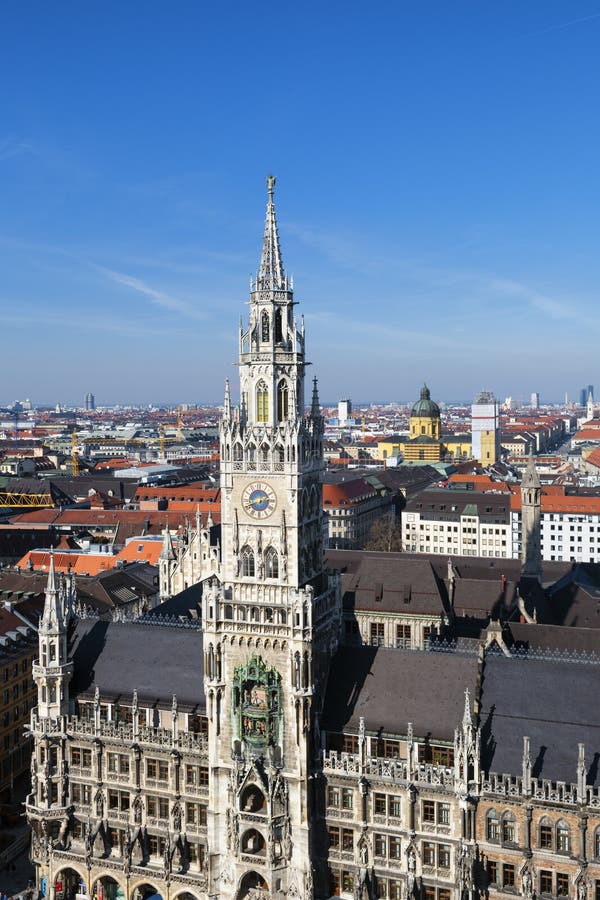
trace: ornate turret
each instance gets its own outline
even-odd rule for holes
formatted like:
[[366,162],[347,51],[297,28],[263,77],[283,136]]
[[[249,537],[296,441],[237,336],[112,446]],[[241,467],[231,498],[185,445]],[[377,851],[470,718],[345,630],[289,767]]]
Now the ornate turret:
[[43,718],[55,718],[69,713],[68,686],[72,676],[73,665],[68,658],[67,631],[72,603],[65,580],[57,584],[53,553],[51,553],[43,614],[39,626],[39,662],[33,666],[33,675],[38,687],[38,715]]

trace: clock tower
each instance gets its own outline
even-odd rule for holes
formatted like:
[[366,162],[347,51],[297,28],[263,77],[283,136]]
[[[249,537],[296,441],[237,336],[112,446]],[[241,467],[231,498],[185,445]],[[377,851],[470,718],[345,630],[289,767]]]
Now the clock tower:
[[222,557],[219,575],[203,584],[204,675],[209,727],[210,797],[208,819],[210,894],[221,898],[313,896],[313,777],[319,744],[318,722],[329,657],[336,647],[340,623],[339,582],[323,572],[322,470],[323,466],[323,422],[314,378],[310,410],[306,415],[304,388],[306,365],[304,324],[297,322],[292,282],[285,273],[281,255],[274,202],[275,177],[269,176],[265,229],[259,271],[251,281],[249,320],[239,331],[240,407],[233,409],[227,382],[220,434],[222,525]]

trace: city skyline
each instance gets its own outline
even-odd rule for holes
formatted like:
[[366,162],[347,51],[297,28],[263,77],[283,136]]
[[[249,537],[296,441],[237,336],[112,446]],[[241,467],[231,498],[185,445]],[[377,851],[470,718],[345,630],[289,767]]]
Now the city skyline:
[[235,26],[216,8],[205,14],[184,3],[168,13],[156,4],[142,21],[139,6],[124,10],[109,2],[100,17],[39,9],[32,20],[21,7],[5,14],[7,45],[0,65],[11,86],[0,141],[0,170],[4,199],[0,212],[1,322],[4,338],[4,398],[45,395],[35,402],[79,403],[93,389],[99,404],[220,399],[226,375],[235,386],[233,325],[243,312],[248,277],[258,265],[267,171],[278,175],[277,202],[286,270],[293,274],[309,331],[308,358],[316,364],[322,397],[416,397],[424,380],[438,399],[472,396],[483,387],[525,399],[535,389],[544,399],[576,398],[580,385],[596,381],[591,364],[599,331],[594,306],[600,274],[594,240],[599,210],[594,154],[600,128],[591,115],[599,81],[595,58],[600,16],[590,3],[505,4],[499,9],[433,4],[429,14],[383,5],[377,18],[335,4],[313,16],[283,10],[275,23],[265,11],[235,7]]

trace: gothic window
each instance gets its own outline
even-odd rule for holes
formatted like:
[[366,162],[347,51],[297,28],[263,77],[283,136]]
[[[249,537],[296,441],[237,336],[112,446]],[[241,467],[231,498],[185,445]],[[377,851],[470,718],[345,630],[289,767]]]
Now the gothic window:
[[248,462],[253,463],[256,461],[256,448],[254,444],[250,444],[247,451],[248,453]]
[[256,390],[256,398],[257,420],[259,422],[268,422],[268,406],[269,404],[268,389],[264,381],[261,380],[258,384]]
[[261,445],[261,456],[260,460],[262,465],[264,466],[268,465],[269,459],[270,450],[269,445],[265,443],[265,444]]
[[264,342],[268,342],[270,339],[270,330],[269,317],[268,312],[264,311],[261,317],[261,340]]
[[275,449],[275,456],[276,462],[280,463],[284,463],[285,459],[285,452],[283,446],[277,445]]
[[539,847],[543,849],[552,849],[553,845],[553,828],[550,821],[546,816],[540,821],[539,832]]
[[277,417],[279,422],[284,421],[288,416],[288,386],[286,381],[283,379],[278,383],[277,398]]
[[233,457],[234,461],[238,461],[238,462],[243,460],[243,446],[239,443],[235,443],[233,450]]
[[224,608],[224,619],[229,620],[233,619],[233,609],[231,604],[226,604]]
[[266,578],[279,578],[278,554],[274,547],[268,547],[265,553],[265,572]]
[[277,309],[275,316],[274,328],[275,332],[275,342],[280,344],[283,340],[282,327],[282,316],[281,309]]
[[242,576],[247,577],[254,577],[255,573],[255,563],[254,554],[251,548],[246,544],[242,549],[240,554],[241,560]]
[[596,829],[594,836],[594,856],[596,859],[600,859],[600,827]]
[[512,813],[508,812],[503,813],[502,826],[502,841],[506,844],[513,844],[516,840],[516,823],[515,818]]
[[486,818],[486,836],[488,841],[493,842],[498,842],[500,835],[499,820],[498,813],[493,809],[488,811]]
[[558,822],[556,830],[556,848],[558,852],[568,853],[570,850],[570,831],[569,827],[565,821],[562,820]]

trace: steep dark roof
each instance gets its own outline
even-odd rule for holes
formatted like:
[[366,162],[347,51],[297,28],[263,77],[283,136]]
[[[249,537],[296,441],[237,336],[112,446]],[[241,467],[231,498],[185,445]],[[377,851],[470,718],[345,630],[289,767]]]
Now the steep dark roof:
[[554,659],[518,659],[487,655],[483,675],[480,722],[482,730],[482,763],[485,770],[520,776],[522,768],[523,736],[529,736],[534,776],[569,782],[576,782],[577,770],[578,742],[585,744],[589,783],[597,784],[600,755],[600,722],[598,718],[598,698],[600,694],[600,665],[571,662],[559,662]]
[[360,716],[364,718],[367,731],[401,735],[406,735],[408,723],[412,722],[415,736],[441,740],[452,740],[455,728],[461,723],[464,706],[464,692],[467,687],[474,697],[477,674],[477,656],[445,653],[410,651],[361,646],[340,648],[333,660],[327,688],[322,724],[325,729],[335,732],[358,730]]
[[166,626],[109,622],[89,619],[77,622],[71,640],[70,655],[74,663],[74,675],[71,686],[72,696],[92,695],[97,685],[102,696],[121,697],[129,701],[135,688],[141,703],[147,704],[170,705],[174,693],[180,705],[189,708],[205,708],[203,684],[203,646],[201,630]]

